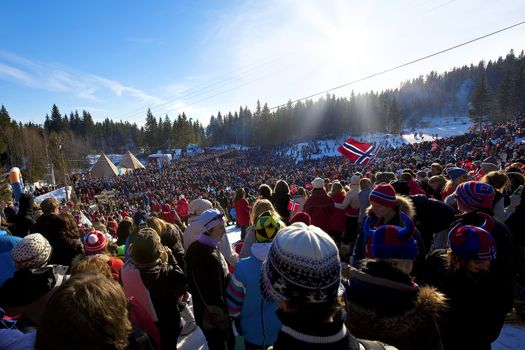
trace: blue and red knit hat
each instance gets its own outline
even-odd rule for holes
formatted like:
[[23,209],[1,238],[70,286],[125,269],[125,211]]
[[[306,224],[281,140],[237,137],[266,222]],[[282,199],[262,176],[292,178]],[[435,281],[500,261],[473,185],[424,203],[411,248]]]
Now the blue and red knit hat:
[[482,227],[458,224],[449,232],[449,239],[450,247],[454,255],[466,260],[494,260],[496,257],[496,246],[492,235]]
[[457,186],[455,193],[456,193],[457,200],[466,206],[473,209],[488,208],[492,208],[493,202],[492,204],[495,194],[495,190],[490,184],[476,181],[467,181]]
[[407,215],[403,214],[401,216],[405,226],[403,227],[392,225],[384,225],[377,228],[373,234],[371,245],[371,252],[373,257],[383,259],[398,259],[415,260],[418,254],[417,242],[414,238],[415,227],[411,219]]
[[396,193],[394,187],[389,184],[385,183],[379,183],[370,193],[369,198],[370,202],[376,203],[383,206],[392,208],[396,208],[397,204],[396,197]]

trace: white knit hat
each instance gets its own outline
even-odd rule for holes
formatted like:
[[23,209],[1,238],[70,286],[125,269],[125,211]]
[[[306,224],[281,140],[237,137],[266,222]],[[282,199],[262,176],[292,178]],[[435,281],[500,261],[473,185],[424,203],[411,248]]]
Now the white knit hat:
[[266,300],[277,301],[295,300],[310,303],[330,302],[337,296],[340,283],[341,266],[338,249],[332,238],[321,229],[312,225],[308,226],[301,222],[297,222],[280,230],[273,241],[267,258],[263,264],[261,279],[261,290]]
[[212,208],[213,207],[212,203],[208,200],[200,198],[194,200],[189,203],[189,213],[192,215],[199,215],[199,216],[205,211]]
[[317,177],[312,181],[312,185],[314,189],[319,189],[324,188],[324,179]]
[[14,262],[17,269],[27,269],[38,268],[46,265],[51,256],[52,248],[47,239],[39,233],[35,233],[26,236],[13,247],[11,254]]

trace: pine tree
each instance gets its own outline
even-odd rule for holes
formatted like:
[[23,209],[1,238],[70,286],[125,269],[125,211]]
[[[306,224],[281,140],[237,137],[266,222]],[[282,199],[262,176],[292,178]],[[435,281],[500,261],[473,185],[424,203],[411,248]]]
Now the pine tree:
[[493,97],[492,92],[488,84],[487,79],[485,72],[482,72],[474,88],[473,92],[471,96],[471,101],[472,109],[470,115],[478,120],[480,129],[481,129],[482,120],[486,115],[490,118],[494,118],[493,111]]

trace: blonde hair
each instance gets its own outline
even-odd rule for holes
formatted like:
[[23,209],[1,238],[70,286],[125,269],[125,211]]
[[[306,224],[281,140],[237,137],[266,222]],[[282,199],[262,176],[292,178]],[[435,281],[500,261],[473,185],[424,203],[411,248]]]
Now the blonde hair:
[[330,194],[333,195],[335,195],[341,193],[345,194],[344,191],[344,189],[342,185],[339,181],[334,181],[331,186]]
[[272,214],[271,215],[276,217],[282,220],[280,216],[275,209],[273,205],[269,200],[265,199],[259,199],[255,201],[255,202],[250,213],[250,224],[254,224],[258,216],[267,211],[268,211]]
[[97,274],[101,274],[110,279],[114,279],[113,278],[110,267],[106,259],[99,257],[86,257],[81,259],[73,261],[71,269],[71,275],[75,275],[81,273]]

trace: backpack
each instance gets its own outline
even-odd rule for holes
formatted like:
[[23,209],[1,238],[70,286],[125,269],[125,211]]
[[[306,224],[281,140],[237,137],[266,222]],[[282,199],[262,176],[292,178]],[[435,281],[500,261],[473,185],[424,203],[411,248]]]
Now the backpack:
[[[142,329],[132,324],[132,329],[128,336],[128,345],[126,350],[153,350],[153,346],[146,332]],[[128,310],[128,318],[131,314],[131,302],[128,300],[127,306]]]

